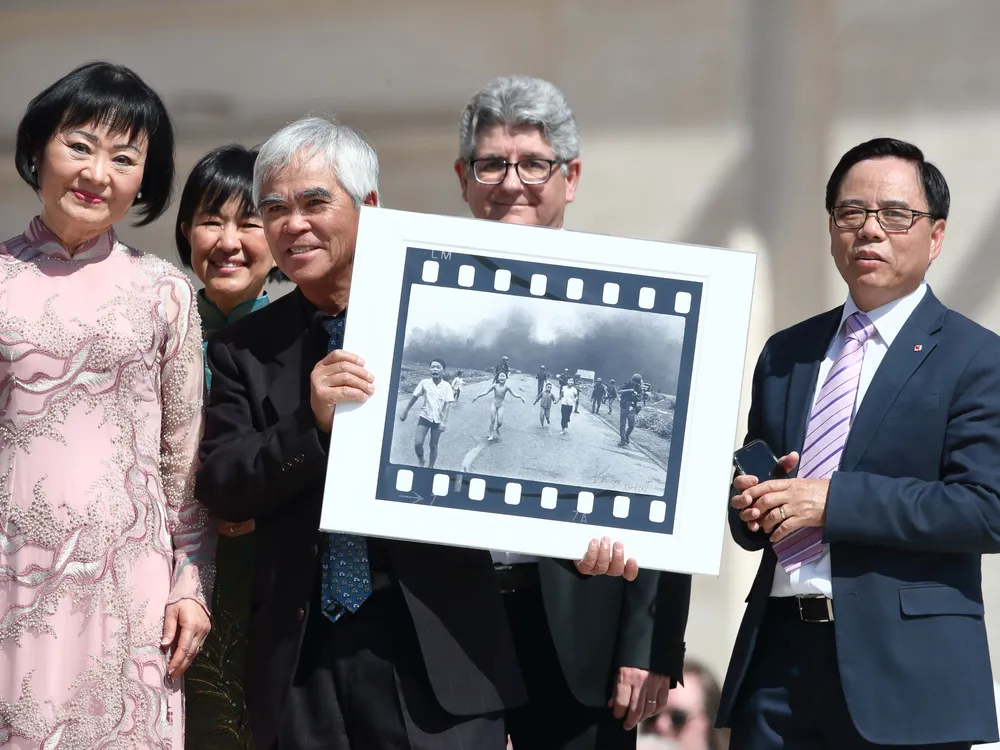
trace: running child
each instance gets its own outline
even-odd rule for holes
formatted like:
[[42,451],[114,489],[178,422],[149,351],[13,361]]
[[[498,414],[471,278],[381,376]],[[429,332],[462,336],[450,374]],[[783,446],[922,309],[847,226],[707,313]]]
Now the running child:
[[579,393],[574,384],[574,380],[571,376],[567,381],[567,385],[563,386],[558,400],[561,405],[561,412],[562,418],[561,423],[562,429],[561,434],[565,434],[570,422],[571,416],[578,403]]
[[498,382],[492,384],[487,391],[475,397],[472,403],[488,395],[493,394],[490,411],[490,423],[488,441],[492,441],[499,438],[499,430],[503,423],[504,401],[508,392],[523,403],[526,401],[515,391],[506,385],[507,381],[507,374],[503,372],[498,372]]
[[436,462],[438,443],[441,434],[446,428],[450,407],[454,399],[452,386],[442,378],[445,367],[443,360],[435,359],[430,364],[431,378],[425,378],[419,382],[409,402],[400,416],[400,421],[405,422],[410,410],[422,396],[424,400],[415,433],[414,449],[420,466],[424,467],[424,443],[430,433],[429,460],[429,467],[433,468]]
[[552,383],[545,382],[544,391],[540,392],[533,403],[533,405],[541,402],[539,414],[540,423],[543,427],[547,424],[550,424],[550,413],[551,407],[555,400],[555,396],[552,391]]

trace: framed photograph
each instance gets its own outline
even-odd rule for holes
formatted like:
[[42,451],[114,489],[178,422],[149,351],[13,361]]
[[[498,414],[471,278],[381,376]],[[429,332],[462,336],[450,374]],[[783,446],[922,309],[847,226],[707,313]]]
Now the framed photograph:
[[363,207],[343,347],[360,356],[375,375],[376,393],[366,404],[337,408],[321,524],[324,530],[571,559],[580,558],[592,538],[609,535],[645,568],[717,575],[721,554],[756,260],[751,253]]

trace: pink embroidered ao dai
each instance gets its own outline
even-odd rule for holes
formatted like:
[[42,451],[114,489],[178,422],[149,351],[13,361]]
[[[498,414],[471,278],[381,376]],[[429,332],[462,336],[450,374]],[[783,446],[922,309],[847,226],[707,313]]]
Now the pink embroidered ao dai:
[[183,274],[164,261],[126,247],[110,230],[70,254],[36,217],[24,234],[0,245],[0,748],[62,749],[183,748],[182,683],[166,680],[167,655],[160,647],[165,606],[188,597],[207,608],[213,574],[214,539],[205,509],[193,500],[193,478],[200,431],[203,378],[200,325],[191,285]]

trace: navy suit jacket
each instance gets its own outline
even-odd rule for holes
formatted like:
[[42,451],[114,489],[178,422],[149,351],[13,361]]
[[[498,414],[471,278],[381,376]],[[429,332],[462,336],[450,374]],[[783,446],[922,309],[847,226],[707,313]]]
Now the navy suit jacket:
[[[839,469],[830,480],[824,541],[830,545],[835,635],[840,676],[852,722],[864,738],[876,744],[920,744],[998,740],[998,735],[981,584],[981,554],[1000,552],[1000,337],[941,304],[929,289],[886,353],[856,414]],[[821,362],[841,320],[842,307],[775,334],[763,348],[754,376],[747,440],[764,439],[778,456],[801,450]],[[751,533],[732,508],[729,526],[738,545],[763,554],[728,670],[718,717],[719,726],[729,725],[750,662],[771,589],[776,557],[764,532]]]

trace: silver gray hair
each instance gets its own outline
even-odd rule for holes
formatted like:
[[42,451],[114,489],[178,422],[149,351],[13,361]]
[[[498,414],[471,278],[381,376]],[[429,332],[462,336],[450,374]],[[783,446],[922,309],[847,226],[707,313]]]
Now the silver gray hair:
[[263,185],[295,162],[304,163],[316,157],[321,157],[334,175],[338,183],[351,197],[356,207],[360,208],[366,197],[374,191],[378,195],[379,166],[377,154],[366,138],[358,131],[337,121],[334,117],[309,116],[300,119],[284,127],[269,138],[260,149],[254,168],[253,179],[253,205],[259,205]]
[[508,76],[493,79],[471,97],[461,115],[459,153],[461,160],[468,162],[474,154],[477,137],[482,130],[498,125],[511,127],[526,126],[538,127],[559,161],[568,161],[579,157],[580,147],[577,124],[562,92],[553,84],[542,79],[525,76]]

